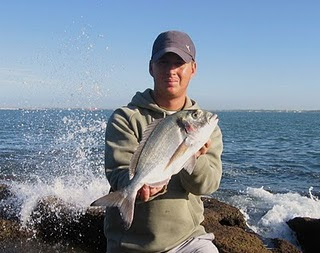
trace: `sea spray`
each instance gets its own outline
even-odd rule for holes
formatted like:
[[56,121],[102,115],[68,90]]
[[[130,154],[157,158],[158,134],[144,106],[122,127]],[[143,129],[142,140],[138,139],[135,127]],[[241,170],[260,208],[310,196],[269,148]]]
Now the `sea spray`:
[[[34,60],[38,65],[38,71],[43,80],[42,86],[35,86],[28,79],[30,93],[34,96],[40,88],[50,90],[50,92],[43,91],[45,98],[41,105],[52,107],[62,107],[93,108],[106,106],[110,92],[112,83],[110,79],[115,75],[118,75],[118,70],[115,66],[116,52],[112,53],[108,48],[110,48],[110,40],[111,36],[104,34],[88,23],[85,17],[75,18],[72,23],[65,25],[65,30],[52,34],[56,42],[54,47],[49,48],[45,45],[40,49]],[[33,100],[39,101],[38,97]]]
[[[8,160],[13,158],[21,162],[10,168],[11,176],[5,177],[16,180],[8,180],[4,178],[1,182],[9,185],[13,195],[0,203],[3,207],[7,208],[6,212],[7,216],[18,218],[23,226],[27,226],[32,230],[37,220],[32,220],[31,216],[38,203],[45,198],[53,196],[66,203],[70,204],[79,210],[87,208],[91,202],[109,191],[109,185],[105,177],[103,164],[104,156],[104,139],[106,124],[110,111],[70,110],[25,110],[19,112],[20,123],[18,123],[17,133],[23,132],[23,136],[16,135],[17,140],[11,138],[19,150],[20,157],[9,156]],[[56,215],[59,215],[59,210],[57,210]]]
[[[90,182],[87,181],[81,184],[76,182],[73,178],[69,182],[65,179],[57,178],[50,184],[40,181],[32,184],[26,183],[21,183],[13,182],[11,185],[11,190],[16,200],[15,210],[19,212],[15,215],[20,218],[21,224],[23,226],[31,225],[30,218],[33,211],[39,201],[47,197],[55,196],[63,201],[81,209],[82,208],[87,208],[93,200],[100,196],[107,193],[109,188],[107,185],[106,180],[102,179],[94,179]],[[83,178],[79,177],[81,182]]]

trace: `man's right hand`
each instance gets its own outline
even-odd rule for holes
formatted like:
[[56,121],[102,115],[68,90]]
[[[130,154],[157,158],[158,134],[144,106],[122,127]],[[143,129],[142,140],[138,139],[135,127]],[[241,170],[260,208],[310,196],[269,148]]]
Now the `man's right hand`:
[[155,195],[159,192],[163,190],[164,186],[160,187],[151,187],[147,185],[145,185],[138,191],[137,196],[137,198],[139,198],[143,201],[145,202],[149,200],[150,198],[151,197]]

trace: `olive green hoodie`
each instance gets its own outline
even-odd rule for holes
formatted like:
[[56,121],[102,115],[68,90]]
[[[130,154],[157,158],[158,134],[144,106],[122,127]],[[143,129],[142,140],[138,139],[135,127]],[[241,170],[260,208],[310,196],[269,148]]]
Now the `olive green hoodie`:
[[[212,142],[208,152],[197,159],[193,173],[190,175],[184,170],[173,176],[169,182],[165,190],[147,202],[142,203],[136,202],[133,223],[129,230],[124,230],[118,208],[108,208],[105,220],[105,234],[107,238],[108,253],[121,252],[161,252],[169,250],[189,238],[207,233],[200,224],[203,220],[203,204],[199,196],[211,194],[219,187],[222,171],[221,161],[222,145],[222,135],[218,126],[210,137]],[[137,92],[130,103],[125,107],[115,110],[108,122],[106,133],[106,146],[105,161],[106,175],[112,190],[119,190],[129,183],[129,169],[130,160],[141,139],[146,126],[156,119],[165,117],[169,112],[161,108],[153,101],[151,88],[142,93]],[[187,97],[183,110],[200,108],[196,103]]]

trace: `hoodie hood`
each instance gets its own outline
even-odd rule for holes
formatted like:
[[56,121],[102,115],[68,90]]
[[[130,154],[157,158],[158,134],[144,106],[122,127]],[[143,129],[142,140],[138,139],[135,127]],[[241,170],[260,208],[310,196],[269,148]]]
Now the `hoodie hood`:
[[[131,101],[128,105],[128,107],[138,107],[151,110],[157,112],[167,112],[168,110],[162,108],[157,105],[154,100],[151,94],[153,93],[152,89],[147,89],[143,92],[137,92],[134,96]],[[186,102],[183,108],[182,107],[183,110],[190,109],[199,109],[199,108],[198,104],[187,96],[186,98]]]

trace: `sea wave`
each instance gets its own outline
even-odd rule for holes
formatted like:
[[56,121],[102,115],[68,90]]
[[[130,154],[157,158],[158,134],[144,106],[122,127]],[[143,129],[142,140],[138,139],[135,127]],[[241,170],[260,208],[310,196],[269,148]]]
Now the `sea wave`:
[[243,194],[231,197],[229,201],[240,209],[245,215],[249,227],[262,236],[268,238],[282,238],[292,242],[292,243],[296,244],[296,239],[292,231],[287,225],[287,221],[296,217],[301,217],[320,218],[320,202],[318,198],[312,194],[313,187],[309,187],[308,195],[305,196],[295,192],[279,193],[273,193],[264,189],[264,187],[258,188],[254,188],[248,187]]

